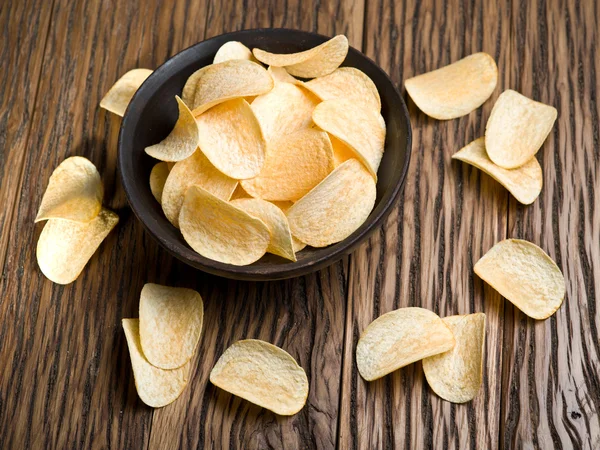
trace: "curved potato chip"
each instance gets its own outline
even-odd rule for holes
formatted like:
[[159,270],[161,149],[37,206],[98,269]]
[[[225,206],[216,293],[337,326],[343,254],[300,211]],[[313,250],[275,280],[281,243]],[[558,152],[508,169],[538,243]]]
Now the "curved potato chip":
[[88,222],[95,218],[101,210],[103,197],[103,185],[97,168],[86,158],[75,156],[66,159],[53,171],[44,194],[36,217],[35,222],[50,219],[62,219],[80,222]]
[[139,308],[139,332],[141,347],[146,358],[152,365],[162,369],[175,369],[184,365],[191,359],[200,339],[203,322],[203,302],[199,293],[191,289],[170,287],[146,283],[141,292]]
[[494,164],[489,158],[486,152],[484,138],[478,138],[454,154],[451,158],[463,161],[476,167],[485,172],[501,184],[521,203],[527,205],[531,204],[539,195],[541,191],[543,183],[543,179],[542,170],[538,162],[534,157],[524,165],[516,169],[505,169]]
[[386,127],[385,121],[379,112],[361,105],[351,100],[341,99],[323,101],[314,109],[312,117],[314,122],[321,128],[340,140],[354,151],[356,155],[366,166],[375,178],[384,150]]
[[287,54],[274,54],[257,48],[253,49],[253,54],[258,60],[268,65],[278,67],[285,67],[286,71],[292,75],[304,78],[311,78],[323,76],[332,72],[340,66],[345,59],[349,48],[347,38],[343,35],[339,35],[318,46],[302,52]]
[[123,117],[129,103],[135,93],[152,72],[152,70],[140,68],[129,71],[122,76],[110,89],[100,102],[100,107],[120,116]]
[[72,282],[76,279],[104,239],[116,225],[119,219],[115,213],[103,208],[97,216],[91,222],[84,223],[55,219],[51,219],[45,225],[38,240],[36,254],[38,264],[43,274],[53,282],[64,285]]
[[488,156],[496,165],[508,169],[518,168],[531,160],[540,148],[550,132],[557,118],[557,110],[553,107],[530,99],[513,90],[506,90],[497,99],[486,125],[485,138],[485,144]]
[[298,86],[289,83],[281,82],[277,82],[275,86],[269,93],[259,96],[253,101],[251,106],[259,122],[264,134],[266,141],[269,142],[285,135],[290,134],[301,129],[309,128],[312,124],[312,114],[319,101],[312,93]]
[[301,86],[305,84],[291,75],[282,67],[269,66],[267,70],[272,77],[275,83],[281,82],[285,82]]
[[139,319],[122,319],[122,324],[125,334],[130,354],[136,389],[139,397],[146,405],[156,408],[165,406],[171,403],[179,397],[188,383],[190,371],[190,364],[189,362],[182,367],[172,370],[164,370],[156,367],[149,363],[142,350],[139,331]]
[[338,139],[331,135],[329,135],[330,140],[332,145],[334,161],[334,167],[338,167],[340,165],[344,162],[350,159],[356,158],[356,153],[349,147],[344,143]]
[[[296,254],[305,248],[307,244],[301,241],[292,235],[292,242],[294,253]],[[275,205],[280,208],[285,214],[293,204],[293,202],[289,201],[272,201],[271,203]],[[289,227],[289,221],[288,224]]]
[[217,64],[223,62],[231,60],[243,60],[256,61],[250,49],[240,42],[238,41],[229,41],[222,45],[217,52],[214,57],[213,64]]
[[201,151],[197,150],[193,155],[186,159],[177,163],[170,172],[163,189],[161,202],[164,213],[168,220],[177,228],[179,228],[179,214],[184,201],[185,195],[189,187],[193,185],[198,185],[212,194],[224,200],[229,200],[238,183],[235,179],[229,177],[215,168]]
[[466,57],[456,62],[433,71],[407,79],[405,83],[405,88],[419,109],[429,116],[439,120],[447,120],[461,117],[471,112],[479,107],[490,97],[496,86],[498,77],[498,70],[494,59],[488,54],[481,52]]
[[322,247],[341,241],[346,238],[362,225],[369,215],[373,208],[376,196],[376,185],[372,177],[359,161],[351,159],[342,164],[332,172],[320,183],[291,207],[286,213],[292,234],[301,241],[314,247]]
[[464,403],[473,399],[479,390],[482,382],[483,374],[483,356],[485,340],[485,314],[481,313],[452,316],[441,319],[452,331],[457,343],[452,350],[423,359],[422,364],[425,375],[429,385],[437,395],[446,400],[455,403]]
[[477,275],[528,316],[538,320],[545,319],[554,314],[561,305],[565,296],[566,287],[562,272],[553,260],[538,246],[528,241],[517,239],[506,239],[493,246],[474,266],[474,270]]
[[309,388],[307,378],[304,370],[289,353],[278,347],[264,341],[252,339],[238,341],[232,345],[223,353],[210,373],[210,380],[215,386],[280,415],[293,415],[300,411],[306,403]]
[[200,136],[199,145],[201,150],[215,167],[229,177],[240,179],[252,178],[258,175],[264,164],[266,149],[266,143],[260,125],[249,104],[243,99],[234,99],[220,104],[201,115],[197,120]]
[[266,160],[260,173],[254,178],[240,181],[244,190],[254,197],[270,200],[298,200],[306,194],[327,176],[334,168],[332,147],[327,133],[314,129],[304,129],[271,142],[268,146]]
[[216,197],[198,186],[193,186],[188,189],[180,214],[179,221],[181,231],[186,242],[197,252],[203,256],[217,261],[234,265],[246,265],[255,262],[265,254],[270,241],[270,233],[268,228],[263,222],[231,204]]
[[281,256],[292,261],[296,261],[296,257],[294,251],[292,237],[287,218],[281,209],[275,205],[264,200],[258,199],[238,199],[230,202],[231,204],[264,222],[267,226],[270,232],[271,236],[270,242],[267,248],[267,252]]
[[165,184],[170,171],[169,167],[167,162],[160,162],[155,165],[151,171],[150,176],[150,188],[153,195],[159,204],[161,202],[162,196]]
[[185,84],[183,88],[181,97],[183,102],[187,105],[190,110],[194,109],[196,105],[195,104],[196,91],[198,83],[198,81],[204,72],[210,65],[201,68],[194,72],[188,79]]
[[308,81],[303,85],[323,101],[341,98],[351,100],[357,103],[365,104],[367,107],[372,108],[378,112],[381,110],[381,100],[377,89],[374,83],[364,72],[352,67],[343,67],[335,70],[331,74]]
[[356,350],[356,360],[359,372],[365,380],[370,381],[380,378],[402,367],[427,357],[447,351],[453,348],[455,344],[455,339],[450,329],[442,321],[438,315],[429,310],[417,307],[407,307],[398,309],[382,315],[368,325],[359,339]]
[[274,81],[265,68],[259,64],[248,60],[232,60],[207,66],[198,79],[195,96],[193,114],[197,117],[205,111],[218,104],[228,100],[259,95],[269,92],[274,87]]

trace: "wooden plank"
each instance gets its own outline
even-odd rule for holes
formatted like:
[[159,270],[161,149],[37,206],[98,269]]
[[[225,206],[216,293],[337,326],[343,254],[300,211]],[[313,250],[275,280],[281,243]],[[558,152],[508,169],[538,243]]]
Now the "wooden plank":
[[[451,155],[467,143],[483,135],[485,123],[495,99],[508,84],[510,9],[503,4],[497,5],[481,0],[470,2],[446,2],[439,0],[397,2],[384,0],[368,3],[365,33],[366,53],[377,61],[401,87],[406,78],[440,67],[477,51],[486,51],[496,59],[500,70],[499,87],[483,107],[465,117],[451,121],[437,121],[427,117],[409,100],[409,108],[413,130],[412,159],[405,189],[398,206],[377,234],[351,258],[343,374],[339,448],[495,448],[498,444],[500,401],[501,342],[503,327],[503,303],[499,296],[473,274],[472,265],[490,246],[506,235],[507,192],[488,176],[474,168],[451,160]],[[487,315],[487,333],[483,387],[474,401],[463,405],[456,405],[443,401],[431,391],[424,380],[421,363],[416,363],[374,382],[365,382],[358,373],[355,362],[355,347],[362,330],[379,315],[405,306],[422,306],[444,316],[484,311]]]
[[600,134],[599,130],[600,54],[598,26],[600,22],[600,9],[596,2],[582,1],[536,0],[514,5],[512,23],[517,50],[511,63],[515,71],[513,88],[532,98],[555,106],[558,110],[558,119],[548,139],[537,155],[544,171],[544,187],[539,199],[531,207],[524,207],[511,200],[509,211],[509,235],[529,240],[541,246],[561,267],[567,283],[566,299],[558,312],[546,321],[536,321],[527,317],[507,302],[504,340],[503,405],[501,444],[505,448],[600,448],[600,347],[598,333],[600,318],[596,303],[600,285],[600,213],[597,196],[600,191]]

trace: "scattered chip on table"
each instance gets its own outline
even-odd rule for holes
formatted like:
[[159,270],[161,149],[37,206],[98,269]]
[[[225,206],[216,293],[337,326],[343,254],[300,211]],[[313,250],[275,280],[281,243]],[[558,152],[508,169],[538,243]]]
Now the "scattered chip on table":
[[125,73],[111,88],[103,98],[100,103],[100,107],[109,111],[119,116],[123,117],[129,103],[136,92],[143,83],[150,75],[153,71],[148,69],[138,68]]

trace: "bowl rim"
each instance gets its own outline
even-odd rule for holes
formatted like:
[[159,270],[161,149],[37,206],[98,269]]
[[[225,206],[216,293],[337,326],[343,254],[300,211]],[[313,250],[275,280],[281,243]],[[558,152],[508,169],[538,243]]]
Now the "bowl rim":
[[242,280],[259,281],[276,280],[302,276],[333,264],[351,252],[376,230],[391,212],[404,188],[412,154],[412,126],[406,104],[396,85],[387,73],[375,61],[350,45],[348,52],[352,52],[365,59],[388,81],[400,102],[395,105],[406,120],[407,127],[405,163],[401,171],[400,177],[388,199],[376,215],[367,219],[370,223],[365,227],[361,226],[345,239],[335,244],[322,248],[322,252],[304,260],[294,262],[288,261],[279,265],[253,265],[239,266],[220,262],[207,258],[195,252],[196,259],[192,260],[179,252],[170,239],[166,238],[152,228],[143,217],[147,213],[132,200],[132,183],[125,175],[123,170],[125,155],[125,131],[135,126],[135,117],[128,113],[144,95],[149,83],[161,75],[161,70],[188,58],[194,53],[196,47],[210,41],[230,37],[232,41],[243,36],[258,33],[289,33],[315,37],[326,41],[332,37],[309,31],[285,28],[255,28],[224,33],[198,42],[182,50],[171,57],[153,71],[136,92],[129,102],[121,123],[118,140],[118,170],[127,201],[132,210],[147,232],[170,254],[188,265],[200,270],[214,275]]

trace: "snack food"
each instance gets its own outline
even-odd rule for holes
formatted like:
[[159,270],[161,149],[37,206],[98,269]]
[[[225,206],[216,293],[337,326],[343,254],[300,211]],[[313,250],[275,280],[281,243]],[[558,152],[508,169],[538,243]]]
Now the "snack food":
[[140,68],[131,70],[123,75],[111,88],[103,98],[100,103],[100,107],[109,111],[119,116],[123,117],[129,103],[137,90],[152,72],[152,70]]

